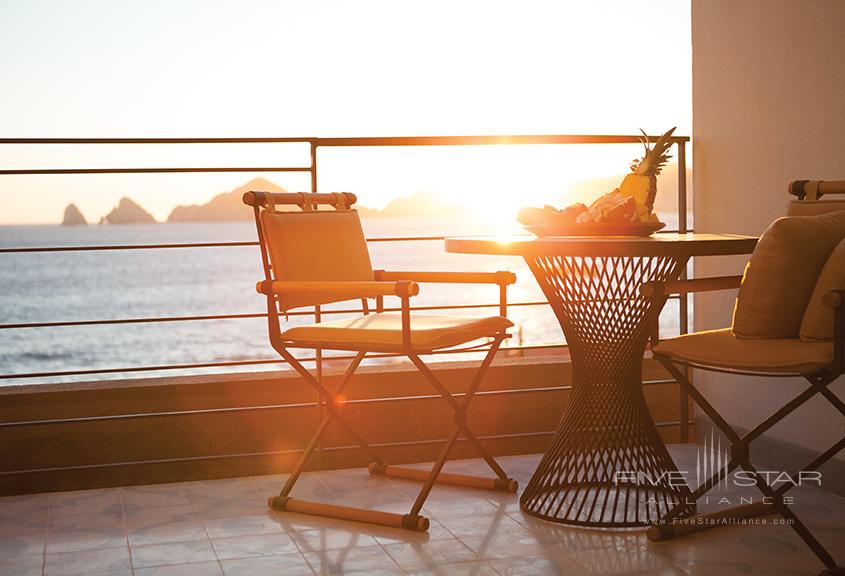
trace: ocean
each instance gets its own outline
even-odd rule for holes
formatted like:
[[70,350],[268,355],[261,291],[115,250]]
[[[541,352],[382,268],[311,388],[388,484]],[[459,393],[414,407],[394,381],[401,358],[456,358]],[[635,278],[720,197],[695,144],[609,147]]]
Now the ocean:
[[[253,288],[263,275],[258,247],[232,247],[0,254],[0,324],[153,317],[264,313],[265,300]],[[268,343],[266,318],[40,328],[0,329],[0,375],[270,359],[278,358]],[[108,245],[251,241],[257,240],[253,222],[183,223],[69,227],[53,226],[0,226],[0,247]],[[511,303],[545,300],[524,262],[518,257],[446,254],[442,241],[370,242],[371,259],[375,269],[418,270],[514,271],[518,279],[508,294]],[[492,232],[482,223],[410,218],[372,218],[362,222],[368,237],[481,234]],[[516,325],[508,345],[562,344],[562,331],[548,306],[510,307],[508,316]],[[416,306],[498,302],[496,286],[425,284],[411,303]],[[278,369],[277,364],[92,375],[0,379],[0,385],[9,385]],[[677,302],[670,302],[661,321],[663,333],[677,333]],[[452,314],[475,315],[497,312],[493,309],[448,311]],[[290,325],[311,321],[304,317],[290,317]]]

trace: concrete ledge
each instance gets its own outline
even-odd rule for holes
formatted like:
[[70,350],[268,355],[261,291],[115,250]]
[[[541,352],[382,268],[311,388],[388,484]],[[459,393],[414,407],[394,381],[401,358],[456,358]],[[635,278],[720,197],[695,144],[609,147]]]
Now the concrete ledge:
[[[321,418],[315,391],[292,371],[273,372],[143,379],[63,385],[34,386],[5,392],[0,407],[0,423],[141,414],[145,416],[0,427],[0,443],[5,454],[0,462],[0,494],[6,494],[285,472],[290,469]],[[542,452],[568,403],[571,368],[567,356],[518,357],[503,355],[496,360],[469,412],[471,426],[495,455]],[[395,463],[433,460],[452,424],[451,411],[418,372],[401,365],[366,367],[350,381],[342,409],[348,421],[374,444],[382,444],[386,458]],[[666,441],[678,440],[679,393],[677,384],[654,384],[645,388],[646,399]],[[369,457],[332,424],[326,434],[321,458],[314,458],[309,467],[337,468],[368,465]],[[477,362],[442,362],[431,365],[442,382],[452,393],[463,393],[477,367]],[[652,380],[669,379],[657,362],[645,361],[644,378]],[[340,368],[325,370],[324,381],[333,390],[339,379]],[[473,457],[468,445],[460,444],[455,457]]]

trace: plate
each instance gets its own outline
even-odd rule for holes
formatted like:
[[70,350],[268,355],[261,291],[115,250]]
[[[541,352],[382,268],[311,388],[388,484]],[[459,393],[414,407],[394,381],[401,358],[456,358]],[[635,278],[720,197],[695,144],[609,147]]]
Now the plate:
[[557,236],[625,236],[646,237],[665,227],[666,223],[660,222],[631,222],[633,223],[569,224],[537,224],[524,226],[526,230],[540,237]]

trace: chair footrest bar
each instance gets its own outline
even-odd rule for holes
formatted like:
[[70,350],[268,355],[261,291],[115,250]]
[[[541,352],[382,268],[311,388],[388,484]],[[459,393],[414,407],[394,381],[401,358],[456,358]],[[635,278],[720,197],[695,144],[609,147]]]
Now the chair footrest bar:
[[[512,478],[504,479],[440,472],[435,481],[439,483],[515,493],[518,489],[518,482]],[[381,465],[377,463],[371,463],[368,468],[371,475],[382,475],[406,479],[423,481],[427,480],[432,471],[428,470],[391,465]]]
[[268,506],[275,510],[292,512],[366,523],[418,531],[427,531],[429,527],[429,519],[423,516],[406,514],[405,515],[380,511],[313,502],[286,497],[278,496],[268,498]]
[[731,520],[737,520],[775,513],[777,510],[773,504],[760,502],[728,508],[715,512],[683,518],[672,524],[659,524],[651,526],[647,531],[647,536],[650,541],[655,542],[670,539],[682,535],[719,527],[730,524]]

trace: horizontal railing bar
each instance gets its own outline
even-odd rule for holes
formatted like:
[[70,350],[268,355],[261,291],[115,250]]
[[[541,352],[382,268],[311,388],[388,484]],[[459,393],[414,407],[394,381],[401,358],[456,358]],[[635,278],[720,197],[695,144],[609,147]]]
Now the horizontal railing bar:
[[[290,449],[288,450],[268,451],[183,457],[138,461],[118,462],[32,469],[4,471],[0,471],[0,476],[7,476],[31,473],[64,472],[75,470],[97,469],[120,466],[125,466],[205,461],[230,458],[245,458],[263,456],[295,455],[303,453],[305,449]],[[556,430],[529,432],[510,434],[478,436],[478,440],[506,440],[520,438],[551,436],[556,435]],[[444,443],[445,439],[432,439],[428,440],[405,441],[386,443],[372,443],[371,447],[381,449],[396,447],[409,447]],[[336,452],[360,449],[358,445],[325,447],[321,450],[327,452]],[[655,422],[655,426],[659,428],[680,426],[680,421]],[[467,438],[459,438],[456,442],[466,442]],[[694,424],[693,420],[689,420],[688,425]]]
[[[144,323],[162,323],[171,322],[266,318],[268,313],[244,313],[240,314],[230,314],[191,316],[151,317],[93,320],[65,321],[32,323],[0,324],[0,330],[11,329],[46,328]],[[487,304],[465,304],[443,305],[415,306],[410,307],[410,311],[430,311],[499,308],[501,303],[489,303]],[[361,308],[356,309],[324,309],[320,311],[324,315],[361,314],[365,311]],[[508,302],[507,307],[523,307],[548,305],[548,301],[531,301],[527,302]],[[314,311],[292,311],[284,313],[287,316],[314,316]],[[383,312],[400,312],[402,307],[386,307]],[[678,293],[666,297],[670,300],[677,300],[682,297]]]
[[[226,408],[213,408],[145,413],[136,413],[96,416],[9,422],[0,422],[0,429],[5,428],[59,424],[66,424],[100,422],[146,418],[180,416],[191,416],[203,414],[218,414],[306,408],[320,406],[315,402],[230,407]],[[429,400],[442,400],[442,396],[438,394],[423,394],[425,395],[370,398],[345,400],[343,405],[376,404],[390,402]],[[573,389],[571,385],[480,391],[475,396],[496,396],[516,394],[565,391]],[[643,386],[666,384],[675,384],[676,380],[664,379],[643,381]],[[460,398],[466,396],[464,392],[452,393],[454,398]]]
[[317,140],[313,137],[259,137],[257,138],[0,138],[0,144],[17,144],[38,145],[43,144],[47,145],[56,144],[182,144],[221,143],[307,143]]
[[[158,317],[95,320],[66,321],[33,323],[5,324],[0,324],[0,329],[44,328],[120,324],[215,320],[230,319],[243,319],[266,318],[268,313],[244,313],[242,314],[231,314],[196,316]],[[421,311],[467,309],[498,308],[500,303],[490,303],[488,304],[468,304],[415,306],[410,308],[411,311]],[[353,314],[365,312],[361,307],[357,309],[322,309],[321,314]],[[517,307],[547,305],[548,301],[535,301],[533,302],[518,302],[508,303],[508,307]],[[314,311],[293,311],[285,313],[288,316],[314,316]],[[387,312],[400,312],[402,307],[390,307],[383,310]]]
[[118,245],[98,245],[76,246],[36,247],[0,248],[0,253],[23,253],[46,252],[85,251],[122,250],[151,249],[196,248],[221,247],[258,246],[258,241],[240,241],[237,242],[182,243],[166,244],[140,244]]
[[69,169],[8,169],[0,170],[0,175],[62,175],[85,174],[136,174],[159,173],[219,173],[252,172],[309,172],[313,169],[309,167],[206,167],[196,168],[174,167],[172,168],[91,168]]
[[[191,248],[230,247],[259,246],[257,241],[236,241],[231,242],[185,243],[161,244],[99,245],[69,246],[61,246],[51,247],[47,246],[25,247],[0,247],[0,253],[26,253],[49,252],[80,251],[134,250],[139,249],[168,249]],[[380,237],[366,238],[366,241],[371,243],[386,242],[436,241],[445,240],[448,236],[409,236],[407,237]],[[664,231],[668,233],[675,233],[679,231],[674,229]],[[687,231],[691,233],[695,231],[691,229]]]
[[[202,248],[213,247],[231,247],[258,246],[258,241],[237,241],[231,242],[185,243],[159,244],[100,245],[46,247],[28,247],[0,248],[0,253],[20,253],[43,252],[78,251],[123,250],[146,249]],[[383,237],[367,238],[366,241],[371,242],[427,241],[444,240],[447,236],[413,236],[409,237]]]
[[[17,379],[24,379],[40,377],[76,376],[85,375],[140,372],[149,371],[178,370],[189,369],[272,364],[287,364],[284,359],[259,359],[254,360],[168,365],[146,366],[123,368],[113,368],[33,373],[9,374],[0,374],[0,380]],[[567,346],[563,344],[548,344],[546,345],[532,345],[505,347],[502,351],[511,351],[541,349],[562,348]],[[475,352],[475,349],[459,348],[461,349],[448,349],[431,352],[431,355],[453,354]],[[404,355],[397,353],[374,353],[368,355],[368,359],[400,357]],[[323,356],[323,361],[354,359],[354,355],[338,355],[336,356]],[[299,362],[309,362],[316,361],[316,357],[299,358]]]
[[[474,136],[432,136],[386,137],[324,138],[317,138],[315,143],[319,146],[337,147],[368,146],[414,146],[487,145],[554,144],[636,144],[641,142],[641,136],[635,135],[478,135]],[[688,137],[679,136],[670,138],[673,143],[690,141]],[[649,142],[656,142],[659,136],[648,136]]]
[[[592,143],[596,144],[639,143],[641,136],[637,135],[476,135],[474,136],[421,136],[365,137],[321,137],[253,138],[0,138],[0,144],[18,144],[37,145],[60,144],[188,144],[211,143],[312,143],[318,146],[387,146],[420,145],[535,144],[579,144]],[[689,142],[689,137],[672,136],[672,143]],[[649,141],[654,142],[660,136],[649,136]]]

